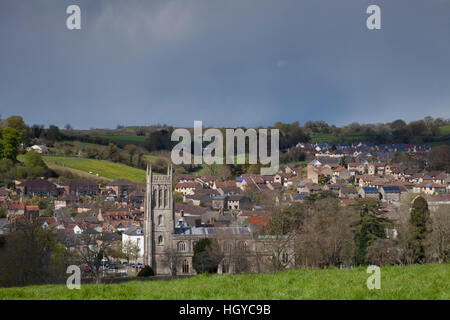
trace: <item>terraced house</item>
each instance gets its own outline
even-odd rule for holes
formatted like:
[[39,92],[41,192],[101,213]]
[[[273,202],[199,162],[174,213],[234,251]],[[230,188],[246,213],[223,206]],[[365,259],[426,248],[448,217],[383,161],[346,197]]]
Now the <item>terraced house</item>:
[[18,188],[23,195],[43,197],[52,197],[58,195],[58,190],[55,184],[45,179],[31,179],[23,181],[19,186],[18,184]]
[[98,185],[95,181],[88,179],[70,179],[60,185],[64,188],[64,190],[65,194],[69,195],[82,196],[88,196],[86,195],[93,196],[98,195],[99,191]]

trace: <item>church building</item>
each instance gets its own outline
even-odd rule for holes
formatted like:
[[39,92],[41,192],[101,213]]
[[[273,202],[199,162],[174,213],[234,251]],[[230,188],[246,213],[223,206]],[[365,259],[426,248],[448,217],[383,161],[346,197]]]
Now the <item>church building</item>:
[[196,273],[193,267],[192,261],[196,242],[204,238],[213,238],[217,240],[223,258],[218,267],[218,273],[262,272],[273,271],[272,269],[277,266],[282,269],[294,267],[295,263],[293,239],[285,236],[263,236],[253,235],[248,227],[189,227],[181,216],[176,222],[173,192],[173,174],[172,169],[170,165],[166,175],[153,175],[151,167],[147,167],[146,178],[146,188],[144,204],[144,265],[150,265],[157,275],[191,275]]

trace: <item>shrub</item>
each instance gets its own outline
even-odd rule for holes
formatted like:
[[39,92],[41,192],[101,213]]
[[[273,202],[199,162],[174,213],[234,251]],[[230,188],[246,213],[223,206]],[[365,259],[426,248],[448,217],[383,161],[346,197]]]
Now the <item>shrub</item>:
[[207,272],[210,273],[217,273],[218,266],[223,257],[222,253],[218,244],[217,240],[213,239],[205,238],[198,241],[194,247],[193,266],[197,273],[199,274]]
[[150,266],[146,265],[137,275],[139,277],[145,277],[154,276],[155,274],[153,270]]
[[373,264],[383,267],[387,265],[395,265],[401,263],[400,255],[400,251],[396,244],[393,240],[387,239],[377,239],[374,243],[367,248],[366,259],[367,262]]

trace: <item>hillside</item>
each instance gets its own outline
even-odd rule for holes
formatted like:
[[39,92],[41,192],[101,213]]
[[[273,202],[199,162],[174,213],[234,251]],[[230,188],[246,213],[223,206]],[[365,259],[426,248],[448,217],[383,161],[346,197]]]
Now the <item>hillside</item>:
[[126,143],[139,144],[145,141],[148,138],[145,136],[131,136],[111,135],[100,135],[101,138],[109,140],[113,142],[122,142]]
[[220,299],[350,299],[450,299],[450,265],[431,265],[384,267],[381,272],[381,290],[368,290],[366,286],[368,275],[365,268],[360,268],[349,270],[328,269],[324,270],[296,270],[286,271],[274,274],[230,275],[205,275],[184,279],[178,279],[166,281],[131,281],[120,284],[104,285],[82,285],[81,290],[68,290],[65,285],[53,285],[0,289],[0,299]]
[[134,168],[123,164],[100,160],[82,158],[53,156],[43,156],[43,159],[47,165],[51,167],[56,166],[64,168],[69,168],[93,174],[94,176],[98,175],[105,178],[114,180],[115,179],[127,179],[136,182],[142,182],[145,178],[145,171],[140,169]]

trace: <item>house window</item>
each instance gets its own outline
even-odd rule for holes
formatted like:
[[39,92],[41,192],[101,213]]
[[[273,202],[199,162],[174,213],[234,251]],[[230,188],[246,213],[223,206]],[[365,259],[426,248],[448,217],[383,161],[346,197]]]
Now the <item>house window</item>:
[[162,235],[161,234],[158,238],[158,244],[161,245],[164,243],[164,240]]
[[164,220],[163,216],[161,215],[159,215],[158,218],[158,225],[161,226],[163,224]]
[[185,259],[184,261],[183,259],[182,268],[182,273],[189,273],[189,262]]
[[182,242],[178,242],[177,245],[177,251],[182,252],[186,251],[186,245],[185,243],[181,241]]

